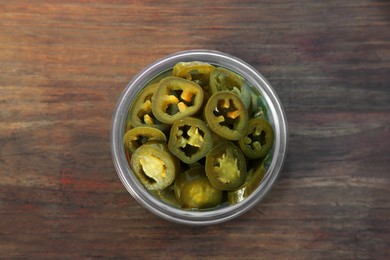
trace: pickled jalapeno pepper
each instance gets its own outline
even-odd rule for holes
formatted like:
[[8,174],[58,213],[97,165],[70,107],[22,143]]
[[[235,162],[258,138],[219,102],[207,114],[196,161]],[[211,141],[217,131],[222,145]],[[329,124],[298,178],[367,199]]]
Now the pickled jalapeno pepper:
[[202,108],[204,94],[202,89],[199,85],[192,81],[173,76],[169,76],[161,80],[152,98],[152,110],[155,117],[160,121],[167,124],[173,124],[175,121],[184,117],[196,114]]
[[212,73],[215,69],[216,68],[214,66],[210,64],[198,61],[193,61],[191,62],[180,62],[176,64],[173,68],[173,76],[175,76],[187,79],[193,81],[199,85],[206,90],[209,85],[211,71]]
[[231,140],[240,140],[244,135],[247,129],[248,121],[248,113],[239,97],[233,93],[224,91],[225,92],[218,92],[212,95],[208,101],[205,107],[204,112],[204,116],[208,124],[212,131],[224,138]]
[[135,151],[135,149],[149,141],[161,141],[166,142],[166,137],[164,133],[160,130],[156,128],[145,126],[140,126],[130,129],[124,136],[124,143],[126,147],[131,153]]
[[182,161],[187,164],[191,164],[197,161],[206,155],[206,154],[212,146],[213,142],[212,134],[205,124],[201,119],[191,117],[187,117],[177,121],[173,124],[171,128],[168,146],[169,150],[175,155]]
[[175,182],[174,187],[176,198],[181,205],[185,208],[197,209],[210,208],[214,207],[220,204],[222,199],[222,191],[214,187],[206,176],[205,172],[203,167],[193,167],[178,176]]
[[251,101],[250,106],[248,109],[249,118],[259,117],[263,117],[264,116],[264,112],[262,108],[259,103],[258,98],[259,94],[251,91]]
[[133,172],[142,184],[149,190],[161,190],[166,188],[172,184],[178,174],[180,165],[176,157],[170,153],[166,144],[162,142],[149,142],[137,148],[132,155],[130,163]]
[[273,145],[274,135],[272,127],[265,119],[259,117],[259,118],[250,119],[247,130],[243,138],[238,141],[239,145],[241,149],[246,156],[251,159],[255,159],[263,157],[269,152]]
[[237,74],[231,71],[224,68],[219,67],[214,70],[210,75],[210,85],[212,94],[223,91],[229,91],[235,93],[242,101],[246,108],[248,108],[250,104],[250,92],[243,78]]
[[131,112],[129,116],[130,118],[130,122],[133,127],[142,126],[148,126],[157,128],[163,131],[168,130],[169,126],[157,120],[152,111],[152,97],[158,86],[158,83],[153,83],[144,88],[138,95],[134,101],[130,109]]
[[219,189],[224,190],[233,190],[239,187],[245,181],[246,175],[246,161],[244,156],[239,148],[229,141],[226,141],[221,143],[212,149],[206,156],[206,161],[205,166],[206,174],[213,186]]
[[245,181],[237,190],[232,191],[228,191],[228,203],[232,205],[240,202],[247,198],[251,194],[254,192],[264,178],[266,171],[264,167],[264,165],[260,165],[257,169],[251,169],[251,171],[249,171]]
[[173,184],[162,190],[156,190],[150,191],[153,195],[165,203],[178,208],[181,208],[181,205],[176,198],[174,189],[174,185]]

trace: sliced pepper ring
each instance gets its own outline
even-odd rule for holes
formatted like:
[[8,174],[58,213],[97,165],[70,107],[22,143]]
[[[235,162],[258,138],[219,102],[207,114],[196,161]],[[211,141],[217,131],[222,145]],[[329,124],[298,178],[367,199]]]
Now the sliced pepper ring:
[[167,204],[168,204],[177,208],[181,208],[181,204],[179,202],[176,198],[174,189],[174,185],[173,184],[162,190],[150,191],[155,197]]
[[205,166],[206,174],[213,186],[219,189],[224,190],[234,190],[238,188],[245,180],[247,172],[246,161],[244,156],[239,148],[229,141],[225,141],[214,147],[206,156],[206,161]]
[[201,209],[214,207],[220,204],[222,200],[223,192],[212,185],[207,177],[206,177],[204,168],[201,166],[197,166],[190,169],[179,175],[175,181],[174,188],[175,194],[177,201],[181,204],[183,208],[197,209]]
[[228,201],[230,205],[232,205],[240,202],[247,198],[251,194],[254,192],[262,181],[266,173],[266,170],[263,164],[262,164],[257,167],[257,169],[251,169],[248,173],[245,182],[236,190],[232,191],[228,191],[227,196]]
[[158,86],[158,83],[154,83],[147,86],[143,89],[141,91],[137,96],[134,101],[129,111],[131,111],[130,115],[130,122],[133,127],[142,126],[148,126],[157,128],[163,131],[170,129],[168,125],[162,123],[156,119],[152,111],[152,98]]
[[136,149],[132,155],[130,163],[131,168],[138,179],[148,190],[163,190],[172,184],[179,171],[179,167],[180,165],[176,157],[173,156],[169,151],[166,144],[161,142],[149,142]]
[[211,73],[215,70],[214,66],[208,63],[197,61],[193,61],[189,62],[180,62],[176,64],[173,68],[173,76],[175,76],[187,79],[193,81],[198,84],[203,88],[207,88],[209,84],[210,76]]
[[218,67],[210,74],[210,86],[212,94],[222,91],[230,91],[234,93],[239,96],[246,108],[248,108],[251,100],[249,88],[244,79],[240,76],[232,71],[228,70],[224,68]]
[[213,143],[213,139],[212,134],[203,121],[197,118],[190,117],[186,117],[175,122],[171,127],[169,140],[168,147],[172,154],[176,155],[179,159],[185,163],[190,164],[195,162],[204,157],[211,147]]
[[251,159],[255,159],[260,158],[266,156],[268,152],[269,152],[273,145],[274,139],[274,134],[273,129],[269,122],[264,119],[265,118],[254,118],[249,121],[248,127],[243,138],[239,140],[238,144],[241,149],[246,156]]
[[244,135],[247,129],[248,121],[248,113],[242,102],[236,94],[229,92],[223,91],[225,92],[218,92],[212,95],[208,101],[205,107],[204,112],[204,116],[208,125],[211,129],[215,133],[220,136],[230,140],[240,140]]
[[172,124],[176,121],[184,117],[196,114],[202,107],[204,95],[203,90],[199,85],[194,82],[178,77],[170,76],[161,80],[152,98],[152,110],[155,117],[160,121],[167,124]]
[[166,137],[164,133],[160,130],[159,129],[147,126],[140,126],[131,129],[125,133],[123,140],[126,147],[129,151],[129,152],[133,153],[138,147],[144,144],[149,141],[161,141],[166,142]]

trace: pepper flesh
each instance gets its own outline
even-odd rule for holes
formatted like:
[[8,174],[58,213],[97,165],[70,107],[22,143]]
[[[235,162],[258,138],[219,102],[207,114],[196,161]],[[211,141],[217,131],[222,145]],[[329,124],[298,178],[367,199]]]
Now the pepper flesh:
[[133,127],[142,126],[148,126],[157,128],[163,131],[168,130],[169,126],[163,123],[156,119],[152,111],[152,98],[158,86],[158,83],[154,83],[145,87],[138,95],[132,105],[130,109],[131,113],[129,118],[130,122]]
[[264,118],[260,118],[249,119],[248,127],[243,138],[239,140],[238,144],[241,149],[246,156],[251,159],[255,159],[260,158],[266,156],[272,147],[274,139],[274,135],[272,127]]
[[248,122],[248,115],[247,111],[239,97],[233,93],[229,92],[217,92],[211,96],[206,105],[204,111],[204,116],[208,125],[212,131],[224,138],[231,140],[240,140],[244,135],[246,131]]
[[173,68],[173,76],[175,76],[187,79],[193,81],[198,84],[203,88],[206,90],[207,86],[208,88],[210,78],[210,74],[215,70],[214,66],[210,64],[198,61],[192,61],[190,62],[180,62],[176,64]]
[[223,91],[229,91],[235,93],[242,101],[246,108],[248,108],[251,100],[250,93],[249,89],[243,78],[237,74],[231,71],[224,68],[218,67],[210,74],[210,86],[212,94]]
[[265,115],[265,111],[262,110],[264,109],[260,106],[259,102],[259,98],[260,94],[253,91],[250,92],[251,98],[250,106],[248,109],[248,113],[250,117],[251,118],[260,117],[264,117]]
[[167,124],[172,124],[176,121],[184,117],[196,114],[201,108],[203,103],[204,95],[202,88],[197,84],[191,81],[177,77],[171,76],[161,80],[152,98],[152,110],[155,117],[160,121]]
[[182,206],[184,208],[197,209],[201,209],[214,207],[220,204],[222,200],[222,191],[214,187],[206,176],[203,166],[199,166],[191,168],[178,176],[175,182],[174,187],[176,198]]
[[161,142],[148,142],[135,150],[131,157],[130,165],[134,173],[141,183],[149,190],[162,190],[172,184],[179,170],[179,163],[176,157],[173,156],[169,151],[166,144]]
[[262,164],[256,169],[251,169],[251,171],[249,171],[245,181],[243,185],[241,185],[238,189],[233,191],[229,191],[227,194],[229,204],[232,205],[241,202],[254,192],[264,178],[266,171],[263,164]]
[[206,156],[206,162],[205,164],[206,174],[208,178],[214,187],[223,190],[233,190],[239,187],[245,180],[247,170],[246,167],[246,161],[244,156],[238,147],[236,147],[231,141],[226,141],[221,143],[212,149]]
[[195,162],[205,156],[208,151],[212,146],[213,142],[212,134],[207,127],[205,123],[201,120],[197,118],[191,117],[187,117],[179,120],[173,124],[171,129],[169,138],[168,147],[172,154],[176,155],[179,159],[185,163],[190,164]]
[[127,149],[132,153],[140,146],[149,141],[161,141],[166,142],[166,137],[164,133],[160,130],[159,129],[147,126],[141,126],[130,129],[124,136],[124,143]]
[[153,195],[165,203],[175,207],[178,208],[182,207],[181,206],[181,205],[176,198],[174,190],[174,186],[173,184],[162,190],[150,191]]

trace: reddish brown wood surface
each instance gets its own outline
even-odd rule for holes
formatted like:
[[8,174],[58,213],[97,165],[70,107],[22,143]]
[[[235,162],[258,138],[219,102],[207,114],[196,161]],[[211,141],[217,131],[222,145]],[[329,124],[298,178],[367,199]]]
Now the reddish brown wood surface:
[[[265,1],[66,1],[0,1],[0,258],[57,259],[125,258],[146,257],[199,258],[203,257],[269,259],[390,259],[390,2],[354,0],[340,1],[293,1],[287,0]],[[170,223],[155,216],[142,207],[128,194],[117,176],[111,160],[109,135],[111,118],[118,97],[130,79],[146,65],[168,54],[178,51],[197,48],[215,49],[235,55],[256,67],[272,84],[283,102],[289,122],[290,140],[287,160],[281,177],[264,201],[237,219],[219,225],[197,228]]]

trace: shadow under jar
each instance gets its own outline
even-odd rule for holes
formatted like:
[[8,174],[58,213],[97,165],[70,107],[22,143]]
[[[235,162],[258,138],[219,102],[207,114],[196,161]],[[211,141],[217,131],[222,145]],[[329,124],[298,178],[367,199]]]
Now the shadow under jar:
[[[119,99],[113,116],[111,132],[111,149],[114,165],[121,181],[130,194],[144,207],[158,216],[173,222],[191,225],[207,225],[220,223],[235,218],[255,206],[269,191],[279,176],[286,157],[288,138],[286,118],[281,103],[274,90],[261,74],[247,63],[228,54],[209,50],[189,50],[168,55],[145,68],[129,82]],[[233,85],[242,78],[250,91],[241,96],[242,92],[233,94],[235,90],[228,91],[218,89],[219,85],[214,82],[202,82],[202,78],[195,85],[203,87],[203,104],[198,104],[202,111],[189,112],[192,124],[200,124],[196,130],[209,140],[209,147],[203,150],[203,154],[197,157],[195,162],[190,159],[178,159],[176,153],[170,153],[167,145],[171,128],[175,127],[176,131],[192,131],[191,127],[180,125],[180,118],[170,118],[158,120],[151,115],[140,115],[145,118],[142,122],[130,114],[139,95],[149,95],[155,103],[167,108],[167,104],[162,101],[161,90],[168,81],[174,81],[178,78],[169,79],[172,75],[172,70],[176,64],[196,61],[206,63],[218,69],[214,74],[234,73],[229,79]],[[153,150],[157,157],[161,153],[167,153],[174,158],[169,163],[170,168],[179,171],[167,185],[163,192],[158,192],[145,188],[145,182],[154,187],[156,179],[135,174],[136,166],[131,167],[130,163],[133,155],[142,163],[142,159],[151,167],[156,156],[147,157],[138,155],[145,149]],[[185,179],[184,174],[198,182],[210,181],[214,184],[210,192],[221,202],[199,210],[196,203],[187,207],[177,203],[175,192],[183,186],[175,183],[175,179]],[[203,172],[209,163],[215,169],[229,157],[233,156],[242,169],[238,173],[246,171],[246,176],[258,176],[241,180],[240,185],[219,185],[216,180],[211,180],[210,171]],[[264,125],[264,120],[268,124],[263,131],[271,131],[271,146],[267,148],[267,153],[255,154],[245,151],[245,134],[250,138],[265,138],[262,133],[255,137],[256,125]],[[141,142],[130,144],[131,152],[124,143],[124,137],[130,129],[143,126],[146,121],[155,128],[146,146]],[[242,111],[241,105],[248,112],[247,117],[245,128],[233,121],[218,125],[217,119],[224,113],[231,113],[234,120],[236,111]],[[202,102],[184,94],[182,105],[186,108],[195,106],[196,102]],[[238,134],[227,130],[226,134],[221,134],[215,129],[221,125],[230,128],[237,124]],[[178,80],[181,87],[188,83],[188,89],[197,89],[190,83]],[[223,155],[219,161],[212,160],[212,153]],[[220,147],[228,147],[231,152],[219,153]],[[250,180],[256,184],[248,189],[240,189],[246,185],[250,187]],[[216,105],[213,110],[208,108],[213,101]],[[192,177],[196,172],[202,172],[200,177]],[[141,131],[147,138],[149,131]],[[152,167],[149,171],[154,172],[159,170]],[[218,100],[226,96],[228,101]],[[183,156],[187,155],[192,151],[185,151]],[[186,109],[176,108],[176,110],[187,111]],[[263,143],[256,147],[261,150]],[[171,146],[180,141],[175,140]],[[177,95],[182,95],[185,89]],[[221,93],[230,92],[224,96]],[[240,101],[234,101],[238,96]],[[243,150],[245,154],[241,158]],[[254,108],[253,103],[257,104]]]

